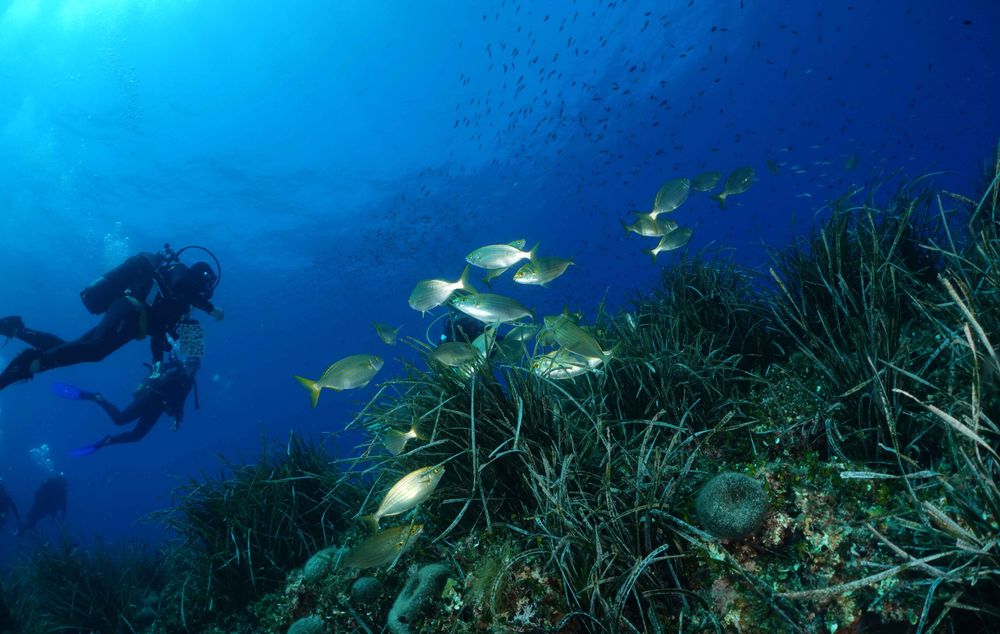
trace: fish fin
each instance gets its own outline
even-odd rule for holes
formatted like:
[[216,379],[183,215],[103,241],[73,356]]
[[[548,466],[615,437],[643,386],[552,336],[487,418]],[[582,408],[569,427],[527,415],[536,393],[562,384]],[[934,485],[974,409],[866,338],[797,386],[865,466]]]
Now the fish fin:
[[533,261],[536,259],[538,250],[540,245],[540,241],[535,243],[535,245],[528,251],[529,261]]
[[645,252],[649,253],[652,259],[653,266],[654,265],[656,265],[657,261],[657,256],[658,252],[657,251],[653,249],[648,249],[650,250],[645,250]]
[[629,227],[625,222],[625,221],[619,218],[619,221],[623,228],[625,232],[626,237],[631,233],[631,229]]
[[720,208],[725,209],[726,207],[726,196],[725,192],[721,192],[723,193],[710,195],[709,198],[715,200],[720,203]]
[[476,289],[470,284],[469,278],[469,274],[471,266],[467,264],[459,280],[462,289],[473,294],[477,293]]
[[383,443],[386,448],[392,455],[396,456],[403,452],[406,444],[409,439],[409,435],[394,429],[388,431],[383,434]]
[[316,381],[311,380],[297,375],[293,377],[305,388],[310,391],[311,404],[313,408],[317,407],[319,395],[321,391],[321,387],[317,385]]
[[606,364],[610,360],[618,357],[622,343],[624,342],[620,341],[613,345],[611,349],[607,351],[602,351],[603,355],[602,360],[602,364]]
[[373,534],[378,532],[379,527],[378,524],[378,518],[373,514],[360,517],[359,520],[366,525]]

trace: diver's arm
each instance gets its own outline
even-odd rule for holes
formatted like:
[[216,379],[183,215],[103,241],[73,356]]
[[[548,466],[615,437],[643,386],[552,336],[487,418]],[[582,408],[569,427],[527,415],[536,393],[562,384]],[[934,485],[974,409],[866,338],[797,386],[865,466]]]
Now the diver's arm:
[[178,431],[181,422],[184,420],[184,407],[188,396],[194,385],[194,377],[182,371],[177,378],[177,382],[171,385],[172,391],[170,398],[165,404],[165,412],[175,420],[173,420],[172,431]]
[[150,337],[150,344],[153,362],[155,363],[162,362],[165,354],[167,352],[172,349],[167,339],[165,334],[155,334]]
[[224,313],[223,309],[214,305],[209,300],[199,300],[192,302],[192,306],[208,313],[211,317],[217,321],[221,321],[224,317]]

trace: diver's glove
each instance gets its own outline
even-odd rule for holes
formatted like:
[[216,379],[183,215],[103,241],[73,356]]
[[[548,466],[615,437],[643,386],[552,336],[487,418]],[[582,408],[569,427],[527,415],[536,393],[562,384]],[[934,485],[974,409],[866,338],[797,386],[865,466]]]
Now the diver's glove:
[[216,307],[209,313],[211,317],[217,321],[222,321],[224,318],[224,310],[218,307]]
[[174,418],[173,421],[171,429],[173,431],[178,431],[180,427],[181,420],[177,418]]

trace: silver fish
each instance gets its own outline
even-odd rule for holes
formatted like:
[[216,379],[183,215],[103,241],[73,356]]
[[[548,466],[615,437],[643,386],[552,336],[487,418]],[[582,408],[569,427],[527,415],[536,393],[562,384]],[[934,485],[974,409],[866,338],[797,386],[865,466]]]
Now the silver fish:
[[557,316],[545,316],[544,321],[546,330],[551,333],[555,341],[564,349],[588,360],[596,360],[598,364],[605,362],[611,358],[612,352],[604,351],[593,336],[575,323],[572,319],[564,315]]
[[711,197],[719,202],[720,206],[724,209],[728,196],[743,193],[747,191],[753,183],[755,172],[753,168],[749,166],[745,166],[737,169],[732,172],[727,179],[723,190],[720,194],[711,196]]
[[522,342],[527,341],[534,337],[539,328],[532,324],[520,324],[512,327],[510,331],[503,336],[504,341],[513,341]]
[[515,283],[537,285],[544,286],[562,275],[568,267],[575,264],[572,259],[540,256],[525,264],[515,272],[513,279]]
[[647,251],[651,255],[654,265],[657,260],[657,256],[659,252],[675,250],[685,246],[689,241],[693,234],[693,230],[687,227],[678,227],[677,229],[663,236],[657,246]]
[[691,180],[691,188],[696,191],[702,192],[706,192],[710,191],[716,187],[722,176],[721,172],[715,171],[709,171],[700,174]]
[[626,232],[626,234],[630,232],[645,237],[660,237],[677,227],[677,222],[666,218],[658,217],[658,212],[646,212],[648,213],[636,214],[636,221],[631,225],[622,224]]
[[485,323],[501,322],[502,323],[515,321],[523,317],[528,317],[532,315],[531,311],[513,299],[498,295],[483,293],[452,297],[451,305],[458,310]]
[[474,293],[475,289],[471,285],[468,278],[470,267],[466,266],[459,280],[455,282],[437,279],[423,280],[416,285],[409,298],[409,305],[413,309],[424,313],[446,302],[456,290],[462,290]]
[[464,365],[471,364],[481,361],[483,357],[480,351],[476,347],[469,343],[460,341],[450,341],[441,344],[434,349],[429,356],[436,361],[449,367],[459,367]]
[[394,484],[386,494],[375,513],[364,518],[373,525],[377,531],[380,518],[402,514],[414,508],[429,497],[437,486],[445,471],[444,465],[434,465],[417,469],[407,474]]
[[578,355],[564,348],[560,348],[545,354],[536,356],[529,361],[530,370],[537,375],[548,378],[558,380],[570,379],[595,369],[602,362],[598,359],[589,359]]
[[377,322],[373,322],[373,326],[379,338],[387,345],[395,345],[397,341],[397,334],[400,328],[400,327],[394,328],[386,324]]
[[477,248],[466,257],[466,261],[471,265],[486,269],[506,269],[523,260],[534,258],[538,248],[538,243],[530,251],[525,251],[510,244],[495,244]]
[[383,444],[392,455],[398,455],[403,452],[409,439],[421,438],[418,434],[415,421],[413,426],[409,430],[405,432],[395,429],[389,429],[382,433]]
[[667,213],[675,211],[678,208],[686,201],[689,195],[691,187],[691,183],[689,179],[685,178],[677,178],[669,181],[664,184],[657,193],[654,200],[653,211],[659,213]]
[[293,377],[310,392],[312,406],[316,408],[321,390],[325,388],[338,391],[365,387],[383,366],[383,361],[379,356],[362,354],[349,356],[330,365],[320,378],[316,381],[299,376]]
[[347,553],[341,562],[342,566],[362,569],[387,564],[392,562],[413,544],[422,532],[424,525],[402,525],[383,530],[370,537]]

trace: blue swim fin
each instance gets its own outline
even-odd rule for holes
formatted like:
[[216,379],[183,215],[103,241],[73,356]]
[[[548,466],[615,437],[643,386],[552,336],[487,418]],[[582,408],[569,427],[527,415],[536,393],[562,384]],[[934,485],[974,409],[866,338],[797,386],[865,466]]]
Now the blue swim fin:
[[87,445],[73,449],[68,454],[73,457],[81,457],[89,455],[94,453],[102,446],[98,443],[94,443],[96,444]]
[[52,385],[52,392],[56,395],[63,398],[71,400],[81,400],[81,396],[82,390],[75,386],[61,382],[54,382]]

